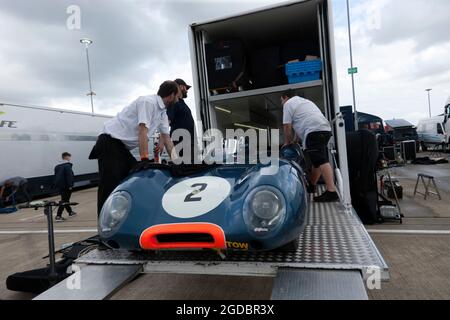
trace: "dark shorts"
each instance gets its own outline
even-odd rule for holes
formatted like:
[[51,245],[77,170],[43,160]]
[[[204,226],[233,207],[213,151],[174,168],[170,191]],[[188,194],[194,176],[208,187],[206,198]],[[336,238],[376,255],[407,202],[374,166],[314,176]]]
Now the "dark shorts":
[[308,155],[312,163],[314,168],[318,168],[324,164],[329,163],[328,150],[328,144],[330,139],[332,135],[331,132],[312,132],[307,136],[306,143],[306,149],[305,151]]

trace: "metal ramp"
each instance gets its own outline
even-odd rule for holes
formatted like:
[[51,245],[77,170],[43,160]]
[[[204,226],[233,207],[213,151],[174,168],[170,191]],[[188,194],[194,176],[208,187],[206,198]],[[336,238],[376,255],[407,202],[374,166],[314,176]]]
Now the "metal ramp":
[[84,267],[78,272],[72,275],[37,297],[33,300],[101,300],[106,299],[111,296],[126,284],[131,281],[141,272],[142,268],[140,265],[131,265],[126,266],[118,265],[110,266],[90,265]]
[[[380,271],[381,280],[389,280],[388,267],[354,210],[345,209],[340,203],[315,203],[311,201],[305,230],[301,236],[298,250],[294,252],[265,252],[261,253],[245,252],[228,253],[224,260],[217,254],[211,251],[201,251],[183,252],[171,251],[151,253],[138,253],[116,250],[94,250],[76,260],[76,264],[83,268],[94,265],[104,266],[106,270],[113,266],[129,266],[131,270],[138,265],[144,273],[204,274],[215,275],[276,277],[272,299],[332,299],[342,297],[350,299],[368,299],[364,287],[364,280],[371,276],[374,268]],[[316,295],[311,295],[310,287],[317,287]],[[100,281],[106,281],[105,277],[99,276]],[[314,279],[323,281],[311,283]]]

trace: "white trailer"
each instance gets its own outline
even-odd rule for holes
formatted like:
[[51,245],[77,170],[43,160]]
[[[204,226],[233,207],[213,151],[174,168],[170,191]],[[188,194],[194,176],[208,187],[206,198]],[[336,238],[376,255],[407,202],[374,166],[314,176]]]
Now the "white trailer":
[[[345,123],[338,110],[338,104],[331,0],[304,0],[281,4],[217,20],[193,24],[189,27],[197,117],[202,120],[204,130],[211,128],[224,129],[230,127],[263,127],[267,130],[279,128],[282,124],[281,117],[282,110],[279,104],[280,93],[290,88],[315,102],[324,112],[334,127],[334,140],[330,149],[331,155],[340,154],[336,162],[337,184],[343,202],[324,204],[311,202],[307,215],[307,225],[299,240],[299,247],[296,252],[230,253],[223,259],[213,252],[159,252],[153,255],[115,250],[94,250],[78,259],[76,263],[81,267],[82,278],[75,274],[36,298],[40,300],[51,299],[105,299],[139,273],[211,274],[241,276],[276,277],[271,299],[368,299],[364,280],[385,280],[389,278],[388,267],[351,205],[345,135]],[[249,48],[288,38],[301,41],[303,35],[313,41],[322,61],[322,76],[320,80],[261,88],[256,88],[221,94],[209,89],[205,50],[208,43],[234,38],[241,38]],[[80,279],[81,290],[67,290],[69,284]],[[229,65],[229,59],[223,63]]]
[[8,104],[0,104],[0,180],[16,176],[28,178],[30,193],[34,196],[49,194],[53,192],[52,186],[53,182],[54,167],[61,161],[61,154],[66,151],[72,154],[73,169],[75,174],[75,187],[87,185],[95,183],[98,178],[98,172],[97,161],[88,160],[88,157],[103,126],[104,122],[108,120],[110,116],[50,108],[23,106]]

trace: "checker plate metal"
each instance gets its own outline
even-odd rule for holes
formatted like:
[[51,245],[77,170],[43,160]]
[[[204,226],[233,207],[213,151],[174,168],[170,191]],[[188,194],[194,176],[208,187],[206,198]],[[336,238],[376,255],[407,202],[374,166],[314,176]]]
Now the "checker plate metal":
[[348,211],[339,203],[320,204],[311,201],[307,219],[307,226],[300,238],[299,249],[295,252],[264,252],[260,253],[248,252],[237,252],[227,254],[226,259],[221,259],[219,255],[211,251],[169,251],[153,253],[135,253],[117,250],[92,251],[76,260],[80,264],[144,264],[144,272],[163,273],[216,274],[263,276],[275,276],[278,268],[292,268],[338,270],[361,270],[364,278],[369,277],[375,268],[379,269],[383,280],[389,280],[388,267],[354,210]]

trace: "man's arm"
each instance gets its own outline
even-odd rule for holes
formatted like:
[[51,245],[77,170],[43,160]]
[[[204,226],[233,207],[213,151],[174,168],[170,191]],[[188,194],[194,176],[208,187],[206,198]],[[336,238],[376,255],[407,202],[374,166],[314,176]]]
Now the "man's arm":
[[73,173],[71,168],[67,165],[65,167],[65,176],[66,182],[67,184],[66,186],[70,191],[73,187]]
[[[160,136],[160,141],[167,149],[167,151],[172,161],[176,159],[177,159],[176,153],[174,147],[174,145],[171,138],[170,139],[170,135],[168,134],[161,133]],[[163,148],[160,150],[164,150],[164,148]]]
[[12,187],[12,192],[6,197],[6,201],[7,201],[13,197],[18,191],[19,190],[19,186],[12,186],[11,189]]
[[292,130],[292,124],[284,124],[284,146],[285,146],[289,145],[293,143]]
[[3,199],[3,195],[5,188],[5,186],[2,186],[0,189],[0,199]]
[[300,137],[297,136],[297,134],[294,135],[293,143],[295,144],[299,144],[300,142]]
[[149,160],[148,141],[148,129],[145,124],[140,124],[139,127],[138,137],[139,139],[139,151],[141,160],[145,159]]

